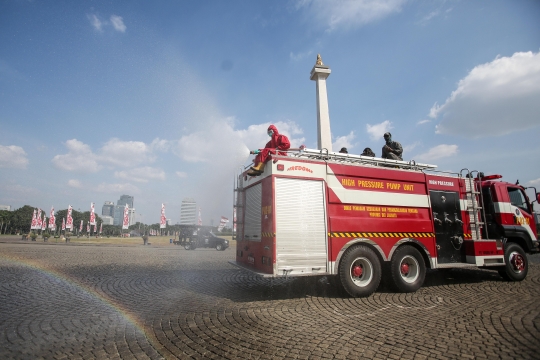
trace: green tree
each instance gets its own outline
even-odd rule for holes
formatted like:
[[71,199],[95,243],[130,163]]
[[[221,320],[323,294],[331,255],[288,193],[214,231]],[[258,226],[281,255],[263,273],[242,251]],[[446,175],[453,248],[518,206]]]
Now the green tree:
[[[86,225],[90,219],[90,211],[80,212],[76,210],[72,210],[73,226],[73,233],[77,233],[82,219],[84,223],[83,226],[83,232],[87,231],[86,230]],[[67,219],[67,209],[63,209],[56,212],[56,225],[57,229],[61,229],[63,219]],[[96,222],[99,230],[99,224],[102,224],[102,219],[96,214]]]
[[11,211],[4,210],[0,210],[0,234],[3,234],[8,233],[8,228],[11,223],[12,213]]
[[31,223],[35,207],[29,206],[30,205],[25,205],[20,208],[13,211],[11,215],[10,222],[10,228],[12,232],[16,232],[29,233],[30,231]]

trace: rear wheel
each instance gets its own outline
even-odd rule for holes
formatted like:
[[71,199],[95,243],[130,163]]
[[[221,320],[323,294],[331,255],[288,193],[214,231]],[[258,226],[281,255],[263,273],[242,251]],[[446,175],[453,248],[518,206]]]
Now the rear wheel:
[[378,288],[381,278],[381,265],[379,259],[372,249],[363,245],[358,245],[348,250],[345,254],[339,266],[339,274],[342,286],[349,295],[353,297],[366,297],[372,294]]
[[391,260],[390,269],[390,274],[392,281],[392,287],[399,292],[414,292],[422,286],[425,278],[426,268],[424,261],[419,251],[415,248],[411,246],[405,245],[396,250]]
[[528,260],[526,254],[519,244],[513,243],[507,243],[506,245],[504,258],[505,260],[505,266],[498,269],[499,274],[505,279],[509,281],[522,281],[526,276],[528,272]]

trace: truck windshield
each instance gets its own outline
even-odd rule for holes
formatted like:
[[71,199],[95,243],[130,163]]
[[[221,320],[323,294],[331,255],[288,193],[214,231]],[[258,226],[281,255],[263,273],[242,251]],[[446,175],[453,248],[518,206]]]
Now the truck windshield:
[[524,194],[522,190],[518,188],[508,188],[509,195],[512,206],[513,205],[527,212],[531,212],[529,210],[528,203]]

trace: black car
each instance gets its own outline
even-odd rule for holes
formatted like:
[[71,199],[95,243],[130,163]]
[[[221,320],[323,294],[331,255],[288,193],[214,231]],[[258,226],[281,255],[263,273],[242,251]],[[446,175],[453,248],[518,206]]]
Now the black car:
[[229,241],[225,239],[218,237],[210,231],[206,230],[202,230],[197,228],[187,229],[181,232],[179,241],[173,242],[177,245],[185,246],[183,247],[187,250],[193,250],[197,248],[214,248],[219,251],[222,251],[229,247]]

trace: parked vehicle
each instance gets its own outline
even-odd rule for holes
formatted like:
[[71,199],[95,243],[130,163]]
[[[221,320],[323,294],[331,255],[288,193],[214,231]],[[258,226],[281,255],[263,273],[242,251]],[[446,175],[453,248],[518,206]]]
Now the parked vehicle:
[[179,240],[172,242],[176,245],[182,246],[187,250],[193,250],[197,248],[214,248],[219,251],[223,251],[229,247],[229,241],[225,239],[219,237],[215,235],[212,231],[204,229],[198,228],[200,227],[187,227],[182,229]]

